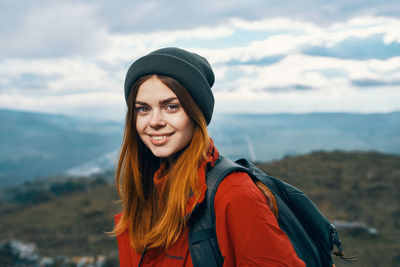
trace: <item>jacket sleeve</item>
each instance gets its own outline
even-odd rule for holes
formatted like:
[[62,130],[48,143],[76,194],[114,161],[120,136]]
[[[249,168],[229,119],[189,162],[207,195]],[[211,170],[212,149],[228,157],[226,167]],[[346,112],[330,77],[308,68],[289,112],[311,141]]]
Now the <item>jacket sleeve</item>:
[[266,198],[256,186],[248,175],[244,173],[233,173],[224,179],[219,186],[214,200],[216,219],[216,229],[219,247],[224,258],[224,267],[243,266],[288,266],[293,267],[300,266],[305,267],[304,263],[297,255],[287,236],[280,228],[277,221],[268,205]]

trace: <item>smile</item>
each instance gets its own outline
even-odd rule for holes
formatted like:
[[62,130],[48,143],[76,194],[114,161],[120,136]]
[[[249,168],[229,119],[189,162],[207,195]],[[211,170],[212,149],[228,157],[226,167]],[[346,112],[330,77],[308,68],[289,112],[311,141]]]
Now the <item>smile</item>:
[[150,140],[153,145],[160,146],[166,144],[171,136],[174,134],[172,133],[170,134],[158,135],[154,135],[148,134],[148,135],[150,138]]
[[157,140],[162,140],[167,138],[168,136],[169,138],[169,135],[165,135],[163,136],[151,136],[152,139]]

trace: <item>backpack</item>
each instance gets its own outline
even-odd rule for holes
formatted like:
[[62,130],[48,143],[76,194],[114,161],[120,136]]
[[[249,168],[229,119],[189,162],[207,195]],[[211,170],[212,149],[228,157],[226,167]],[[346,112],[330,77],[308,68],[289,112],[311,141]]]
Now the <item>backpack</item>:
[[[195,207],[189,219],[189,248],[194,267],[215,267],[223,265],[223,259],[217,241],[215,225],[214,200],[217,189],[222,180],[231,173],[239,171],[245,172],[251,177],[254,182],[261,181],[272,193],[276,201],[278,209],[278,223],[281,229],[285,232],[292,244],[299,258],[305,262],[307,267],[332,267],[332,262],[331,252],[343,259],[351,261],[356,260],[354,257],[345,257],[342,248],[341,243],[334,225],[329,222],[320,212],[313,202],[300,190],[284,182],[265,174],[251,163],[244,159],[234,162],[220,155],[214,166],[208,170],[206,176],[207,189],[205,198],[203,202]],[[333,251],[335,245],[337,250]]]

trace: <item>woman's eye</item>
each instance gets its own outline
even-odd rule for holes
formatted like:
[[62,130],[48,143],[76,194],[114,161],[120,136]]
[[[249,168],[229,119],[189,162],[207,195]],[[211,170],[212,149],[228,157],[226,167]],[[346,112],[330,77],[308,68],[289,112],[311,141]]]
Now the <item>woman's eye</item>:
[[166,109],[170,111],[174,111],[178,109],[179,107],[179,105],[177,104],[168,104],[167,106],[166,104]]
[[149,108],[145,106],[136,106],[135,109],[137,113],[144,113],[149,111]]

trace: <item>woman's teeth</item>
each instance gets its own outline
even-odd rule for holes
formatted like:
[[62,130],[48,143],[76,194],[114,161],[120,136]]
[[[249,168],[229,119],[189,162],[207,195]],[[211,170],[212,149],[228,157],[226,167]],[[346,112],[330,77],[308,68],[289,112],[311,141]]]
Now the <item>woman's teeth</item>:
[[158,140],[162,140],[168,137],[169,136],[152,136],[152,139]]

